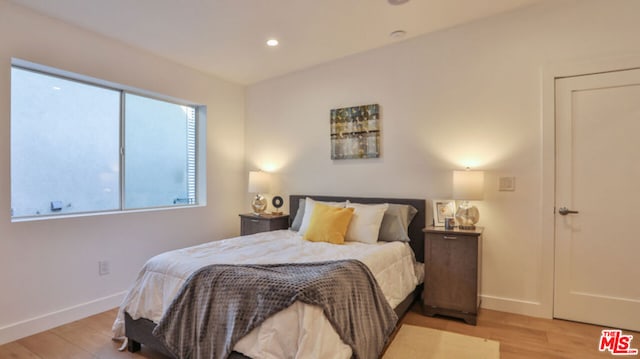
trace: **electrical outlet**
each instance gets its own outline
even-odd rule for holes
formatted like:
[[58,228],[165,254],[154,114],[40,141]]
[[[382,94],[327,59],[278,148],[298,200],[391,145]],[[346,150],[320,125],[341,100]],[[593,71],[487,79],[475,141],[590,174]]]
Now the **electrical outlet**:
[[110,272],[110,264],[108,261],[104,260],[103,261],[99,261],[99,275],[101,276],[108,275]]

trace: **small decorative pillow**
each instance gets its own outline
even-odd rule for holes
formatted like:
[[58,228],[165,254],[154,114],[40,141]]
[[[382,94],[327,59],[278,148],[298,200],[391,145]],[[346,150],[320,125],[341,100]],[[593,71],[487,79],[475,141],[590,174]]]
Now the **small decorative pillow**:
[[354,208],[354,213],[345,237],[346,241],[356,241],[371,244],[375,244],[378,240],[379,229],[385,213],[388,207],[387,203],[379,204],[360,204],[347,201],[347,208]]
[[313,213],[311,217],[309,225],[303,237],[306,240],[314,242],[326,242],[334,244],[343,244],[345,240],[345,236],[354,212],[354,208],[340,208],[318,203],[313,208]]
[[320,203],[326,205],[342,208],[346,207],[345,206],[345,202],[326,202],[316,201],[306,196],[305,201],[304,210],[302,220],[298,232],[300,235],[304,235],[309,225],[313,212],[314,207],[316,203]]
[[389,207],[384,215],[380,228],[378,240],[390,242],[395,241],[410,242],[410,239],[408,235],[408,227],[417,212],[416,208],[410,205],[393,204],[389,204]]

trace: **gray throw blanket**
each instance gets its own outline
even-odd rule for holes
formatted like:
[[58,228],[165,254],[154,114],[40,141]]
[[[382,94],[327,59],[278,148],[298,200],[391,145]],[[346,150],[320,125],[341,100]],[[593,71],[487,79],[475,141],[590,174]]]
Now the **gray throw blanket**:
[[378,358],[395,326],[398,318],[386,300],[373,275],[364,264],[356,260],[310,263],[267,265],[213,265],[202,268],[191,275],[161,319],[153,332],[178,359],[228,358],[236,342],[272,315],[288,307],[297,300],[321,307],[325,315],[345,344],[352,348],[354,358],[367,359]]

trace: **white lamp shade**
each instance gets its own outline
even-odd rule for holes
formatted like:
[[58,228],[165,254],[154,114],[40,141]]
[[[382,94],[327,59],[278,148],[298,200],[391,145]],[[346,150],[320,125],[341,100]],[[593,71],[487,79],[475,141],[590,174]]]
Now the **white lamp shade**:
[[264,193],[269,193],[270,178],[268,173],[260,171],[249,171],[249,178],[248,193],[258,193],[256,194]]
[[459,200],[482,200],[484,191],[484,171],[471,171],[468,170],[464,171],[453,171],[453,198]]

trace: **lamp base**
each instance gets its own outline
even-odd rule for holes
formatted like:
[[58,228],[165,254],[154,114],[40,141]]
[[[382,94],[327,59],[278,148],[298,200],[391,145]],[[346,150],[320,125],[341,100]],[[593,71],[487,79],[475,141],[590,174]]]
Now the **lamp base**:
[[468,201],[464,201],[460,206],[455,215],[456,220],[458,224],[458,229],[469,230],[473,230],[476,228],[475,225],[479,219],[479,213],[478,209],[474,206],[470,205]]
[[475,230],[476,228],[476,226],[474,225],[460,225],[457,227],[461,230]]
[[251,203],[252,208],[254,214],[259,215],[264,213],[267,207],[267,202],[264,196],[257,194],[256,196]]

